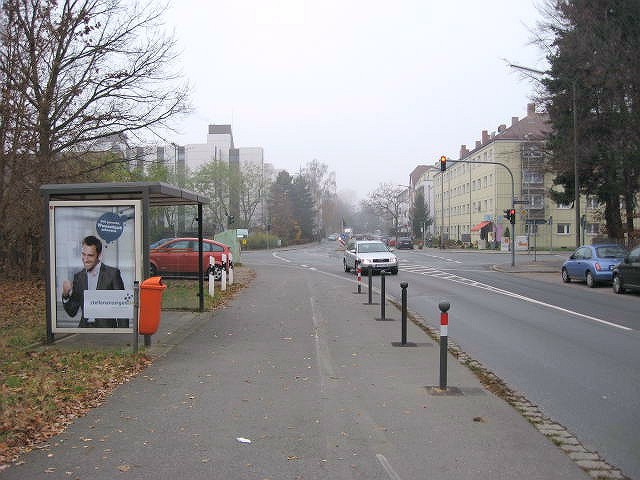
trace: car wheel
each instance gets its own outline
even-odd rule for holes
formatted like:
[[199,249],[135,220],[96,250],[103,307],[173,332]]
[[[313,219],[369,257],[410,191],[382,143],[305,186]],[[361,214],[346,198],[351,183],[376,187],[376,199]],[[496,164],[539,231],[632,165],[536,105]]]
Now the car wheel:
[[563,268],[562,271],[562,281],[565,283],[569,283],[571,280],[569,276],[568,272],[566,268]]
[[344,271],[346,272],[350,272],[350,267],[348,267],[346,260],[347,259],[343,259],[344,267]]
[[595,287],[597,282],[593,276],[592,272],[588,271],[587,270],[586,277],[586,283],[589,288],[593,288]]
[[619,276],[620,275],[617,275],[613,277],[613,291],[617,294],[623,294],[625,291],[622,280]]

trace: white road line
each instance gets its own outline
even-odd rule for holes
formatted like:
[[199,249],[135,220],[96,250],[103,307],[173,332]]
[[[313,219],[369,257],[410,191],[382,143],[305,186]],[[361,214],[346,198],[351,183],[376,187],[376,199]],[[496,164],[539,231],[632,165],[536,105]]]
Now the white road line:
[[331,357],[326,338],[326,323],[317,307],[315,298],[311,296],[310,301],[312,313],[312,318],[314,330],[314,339],[317,363],[320,380],[320,391],[323,395],[326,391],[327,383],[328,378],[336,377],[334,371],[331,361]]
[[402,480],[400,476],[396,473],[384,455],[380,454],[376,454],[376,457],[379,462],[382,466],[385,471],[392,480]]
[[289,260],[283,257],[279,256],[277,252],[272,252],[272,256],[278,259],[288,263],[291,263],[291,260]]
[[[476,288],[478,288],[531,303],[575,316],[593,321],[605,325],[626,331],[631,331],[634,329],[581,313],[544,302],[522,295],[469,279],[445,272],[437,271],[433,273],[420,273],[424,275],[446,280]],[[408,270],[400,269],[412,273],[419,273]]]
[[[515,293],[485,284],[443,271],[423,267],[429,270],[425,272],[413,271],[401,264],[401,271],[411,273],[424,275],[446,280],[489,291],[545,307],[561,312],[625,331],[633,331],[632,328],[621,325],[557,306]],[[315,270],[321,273],[357,284],[356,280],[349,280],[341,276],[319,270]],[[279,257],[274,251],[273,256],[288,263],[292,261]],[[415,268],[415,265],[410,266]]]
[[461,264],[463,262],[461,261],[445,257],[433,255],[425,255],[428,257],[455,263]]

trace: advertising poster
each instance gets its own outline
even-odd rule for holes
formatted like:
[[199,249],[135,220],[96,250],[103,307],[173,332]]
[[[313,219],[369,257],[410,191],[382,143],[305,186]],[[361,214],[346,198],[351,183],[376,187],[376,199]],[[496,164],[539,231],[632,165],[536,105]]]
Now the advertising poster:
[[50,229],[51,288],[52,304],[52,331],[62,333],[124,333],[133,331],[134,305],[134,282],[141,277],[142,266],[137,261],[141,256],[141,222],[139,218],[142,202],[135,200],[111,200],[107,201],[53,201],[49,203]]

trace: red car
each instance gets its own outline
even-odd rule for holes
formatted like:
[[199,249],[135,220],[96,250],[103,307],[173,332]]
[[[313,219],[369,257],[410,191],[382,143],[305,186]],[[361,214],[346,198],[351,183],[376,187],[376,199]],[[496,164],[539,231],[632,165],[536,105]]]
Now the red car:
[[[171,238],[154,243],[149,253],[150,263],[150,275],[167,274],[181,274],[198,275],[198,238]],[[225,254],[228,262],[231,252],[229,247],[222,243],[208,239],[203,239],[203,257],[202,259],[203,271],[207,276],[210,263],[210,256],[213,256],[215,264],[221,266],[222,264],[222,255]],[[220,269],[216,269],[216,276],[220,276]]]

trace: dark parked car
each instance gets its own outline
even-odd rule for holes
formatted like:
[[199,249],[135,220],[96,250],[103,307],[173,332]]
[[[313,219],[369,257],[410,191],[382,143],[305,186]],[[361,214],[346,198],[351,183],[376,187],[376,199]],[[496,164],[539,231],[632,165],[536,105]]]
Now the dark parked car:
[[614,292],[621,294],[628,290],[640,290],[640,247],[636,247],[625,257],[623,261],[614,268],[613,273],[613,288]]
[[615,244],[604,244],[600,245],[584,245],[580,247],[563,263],[561,272],[563,281],[568,283],[572,280],[584,281],[589,287],[593,288],[600,282],[610,282],[612,279],[612,275],[614,267],[623,260],[627,252],[622,246]]
[[[160,243],[154,243],[154,248],[151,248],[149,253],[150,263],[150,271],[151,275],[165,274],[180,275],[197,275],[198,271],[198,238],[172,238]],[[210,262],[210,256],[214,256],[214,264],[222,265],[222,255],[226,254],[228,260],[229,258],[230,250],[228,246],[222,243],[208,239],[203,239],[203,271],[207,276]],[[214,272],[216,278],[220,276],[219,270]]]
[[414,248],[413,243],[411,239],[407,237],[402,237],[398,239],[398,245],[395,247],[398,249],[412,249]]

